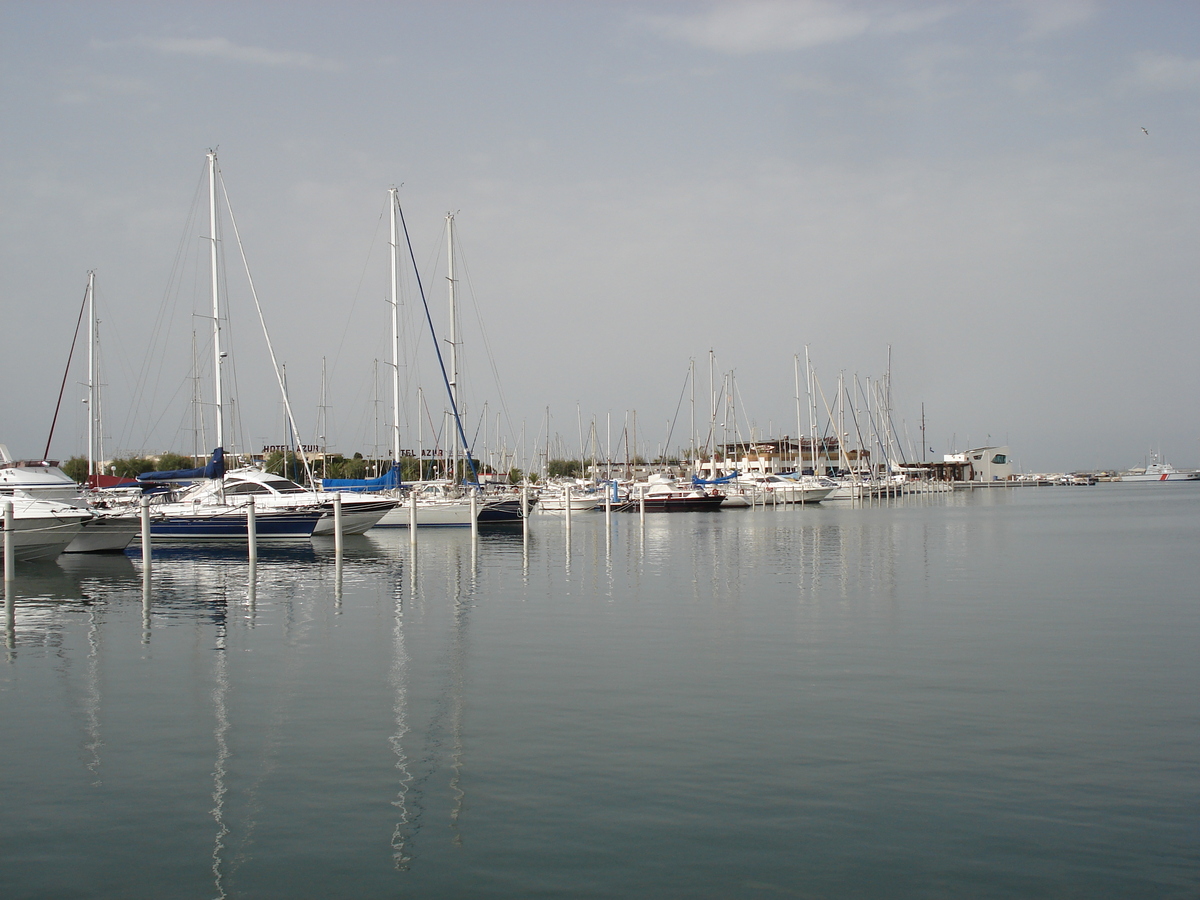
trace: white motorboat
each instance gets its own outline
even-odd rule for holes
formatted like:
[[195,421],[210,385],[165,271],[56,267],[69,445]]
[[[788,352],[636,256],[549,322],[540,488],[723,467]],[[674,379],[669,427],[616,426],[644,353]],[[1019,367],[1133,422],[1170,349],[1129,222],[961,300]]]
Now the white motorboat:
[[836,489],[810,476],[794,476],[790,477],[774,474],[764,475],[742,475],[733,482],[743,488],[749,488],[758,498],[758,502],[764,505],[817,503],[829,496]]
[[1200,471],[1194,470],[1177,470],[1169,463],[1159,460],[1156,453],[1150,462],[1142,469],[1131,469],[1120,476],[1121,482],[1153,482],[1176,481],[1195,481],[1200,480]]
[[126,512],[102,509],[95,504],[95,497],[89,494],[60,468],[57,460],[13,460],[4,444],[0,446],[0,496],[47,500],[73,507],[90,513],[83,521],[83,527],[61,551],[71,553],[96,552],[122,552],[140,532],[140,522],[137,516]]
[[603,486],[598,486],[590,482],[582,483],[574,481],[558,483],[552,482],[548,484],[538,493],[537,506],[540,511],[561,513],[566,511],[568,500],[568,489],[570,492],[570,511],[587,511],[605,507],[605,497],[609,495]]
[[31,499],[19,496],[5,496],[2,502],[13,504],[13,531],[11,536],[14,558],[18,561],[44,559],[52,559],[57,556],[72,542],[93,515],[87,510],[54,500],[42,499]]

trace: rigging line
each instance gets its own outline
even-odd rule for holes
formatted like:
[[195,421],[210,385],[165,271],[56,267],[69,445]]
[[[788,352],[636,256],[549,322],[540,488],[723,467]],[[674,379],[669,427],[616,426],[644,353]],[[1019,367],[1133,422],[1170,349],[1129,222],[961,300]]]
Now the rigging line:
[[[72,360],[84,313],[86,309],[88,296],[88,291],[85,287],[84,298],[80,310],[64,374],[49,433],[46,448],[42,459],[48,459],[52,440]],[[92,451],[89,450],[89,458]]]
[[[157,387],[165,361],[167,340],[163,330],[169,333],[170,325],[182,286],[184,262],[188,255],[189,240],[192,235],[203,190],[207,167],[205,163],[202,167],[190,207],[188,211],[172,263],[167,282],[150,335],[149,346],[154,347],[161,342],[161,357],[158,362],[158,376],[154,378],[155,389],[151,394],[147,405],[152,409],[156,405]],[[154,364],[152,354],[148,352],[144,357],[136,378],[132,401],[128,408],[119,443],[128,444],[132,442],[130,434],[134,428],[139,415],[138,411],[144,408],[143,400]],[[142,437],[143,450],[149,435],[148,430]]]
[[[751,419],[744,401],[740,392],[740,388],[732,378],[731,381],[732,389],[736,395],[745,419],[748,429],[751,433],[750,441],[753,441],[753,430],[751,426]],[[735,432],[740,439],[740,432],[737,421],[736,410],[735,409],[734,421]]]
[[380,213],[360,276],[351,304],[350,310],[346,313],[345,325],[335,355],[332,368],[334,373],[336,373],[339,360],[353,316],[354,311],[361,296],[362,287],[373,255],[386,209],[386,206]]
[[303,443],[299,429],[296,425],[287,393],[285,389],[268,331],[265,324],[265,320],[249,268],[244,249],[228,197],[226,187],[222,176],[221,186],[226,205],[248,281],[249,287],[262,328],[264,337],[281,392],[287,415],[297,442],[297,446],[309,483],[313,482],[313,474]]
[[[436,333],[421,279],[416,264],[415,256],[403,211],[397,198],[396,202],[414,272],[430,331],[434,338],[432,342],[436,353],[460,439],[472,472],[473,480],[478,485],[478,474],[466,440],[453,392],[451,388],[440,345],[436,338]],[[453,473],[456,481],[458,473]]]
[[665,459],[669,454],[669,448],[672,435],[682,404],[691,376],[690,371],[684,380],[676,410],[666,437],[663,455]]
[[[473,286],[465,254],[460,256],[460,264],[463,271],[463,277],[470,295],[482,341],[492,374],[493,382],[498,395],[510,435],[515,435],[515,431],[507,405],[494,355],[492,351],[488,334]],[[461,248],[461,237],[457,242]]]

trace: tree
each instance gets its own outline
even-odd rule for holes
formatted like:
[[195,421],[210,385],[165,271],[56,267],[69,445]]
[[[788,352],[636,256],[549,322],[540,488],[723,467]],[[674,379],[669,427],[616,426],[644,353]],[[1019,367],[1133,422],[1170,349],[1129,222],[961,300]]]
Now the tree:
[[75,481],[81,483],[86,480],[88,473],[88,460],[79,456],[74,456],[61,466],[63,472]]
[[150,471],[154,471],[156,467],[154,462],[148,458],[142,457],[126,457],[112,460],[111,465],[114,475],[124,478],[134,478],[138,475]]
[[580,462],[576,460],[566,460],[554,459],[547,462],[547,472],[550,477],[578,477],[582,469]]
[[157,471],[171,471],[195,468],[196,464],[194,457],[186,456],[171,452],[167,452],[160,456],[156,465]]

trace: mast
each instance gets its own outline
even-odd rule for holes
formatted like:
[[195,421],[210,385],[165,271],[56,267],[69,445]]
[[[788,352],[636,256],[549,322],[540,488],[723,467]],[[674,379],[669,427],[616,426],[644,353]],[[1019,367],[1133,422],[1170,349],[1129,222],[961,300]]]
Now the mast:
[[90,479],[96,473],[95,442],[95,422],[97,414],[96,378],[95,359],[96,321],[94,303],[94,270],[88,272],[87,295],[89,324],[88,353],[88,436],[88,475]]
[[697,457],[696,447],[697,439],[695,413],[695,362],[694,357],[690,359],[689,372],[689,377],[691,392],[691,444],[689,454],[689,463],[694,474],[700,474],[696,468]]
[[216,445],[223,448],[223,426],[221,368],[222,356],[220,341],[218,279],[216,176],[216,150],[210,150],[207,155],[209,175],[210,249],[214,360],[214,382],[216,417]]
[[392,376],[392,413],[393,417],[391,454],[393,465],[399,465],[400,451],[399,398],[400,394],[399,359],[399,318],[398,279],[397,188],[389,188],[390,222],[390,252],[391,310]]
[[802,424],[801,405],[799,387],[798,354],[794,354],[794,375],[795,397],[797,432],[797,460],[796,473],[803,476],[802,443]]
[[320,402],[319,411],[320,426],[317,434],[321,442],[322,464],[322,478],[328,477],[327,459],[328,455],[327,450],[327,384],[326,357],[322,355]]
[[810,408],[810,438],[812,457],[812,474],[815,476],[825,474],[818,470],[818,410],[816,393],[817,389],[816,376],[811,366],[808,344],[805,349]]
[[[457,317],[455,291],[454,250],[453,234],[454,218],[453,213],[446,213],[447,222],[448,286],[450,362],[449,383],[451,402],[455,416],[459,416],[457,353]],[[453,445],[452,462],[453,480],[457,481],[458,474],[459,442],[455,441]]]

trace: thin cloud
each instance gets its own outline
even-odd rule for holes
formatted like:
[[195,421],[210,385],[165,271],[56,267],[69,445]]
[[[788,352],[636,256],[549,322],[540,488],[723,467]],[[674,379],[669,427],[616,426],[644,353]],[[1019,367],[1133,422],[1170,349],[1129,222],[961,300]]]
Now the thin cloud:
[[179,56],[228,61],[273,68],[299,68],[323,71],[334,71],[342,68],[336,61],[299,51],[275,50],[267,48],[236,44],[224,37],[200,38],[161,38],[139,37],[125,42],[97,42],[97,46],[133,46],[145,48],[167,56]]
[[1162,54],[1144,54],[1137,60],[1134,75],[1134,82],[1142,87],[1157,90],[1200,90],[1200,60]]
[[1074,27],[1092,18],[1096,11],[1095,0],[1018,0],[1017,6],[1024,11],[1028,18],[1025,37],[1029,39],[1040,39],[1060,31]]
[[695,14],[642,16],[640,20],[645,26],[672,39],[724,53],[739,54],[801,49],[844,42],[871,33],[901,33],[919,30],[949,15],[950,10],[942,6],[904,10],[858,8],[828,0],[751,0],[747,2],[722,3]]

